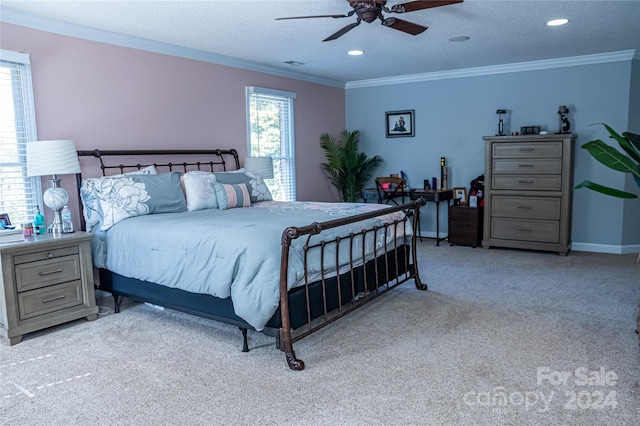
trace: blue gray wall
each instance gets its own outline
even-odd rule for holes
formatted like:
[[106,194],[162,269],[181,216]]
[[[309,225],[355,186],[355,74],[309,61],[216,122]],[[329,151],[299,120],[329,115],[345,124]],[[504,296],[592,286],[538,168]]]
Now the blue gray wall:
[[[638,120],[640,79],[637,61],[628,54],[586,60],[531,64],[526,67],[494,68],[459,74],[449,78],[446,74],[433,77],[426,75],[422,78],[363,82],[348,85],[346,92],[346,123],[349,130],[359,130],[361,134],[361,148],[369,155],[379,154],[385,160],[377,175],[386,175],[404,170],[407,174],[410,186],[421,187],[424,179],[439,175],[440,156],[446,157],[450,172],[449,187],[468,186],[472,179],[484,173],[483,136],[496,134],[498,118],[495,110],[503,108],[510,111],[506,131],[519,131],[521,126],[537,125],[551,133],[558,130],[558,105],[567,105],[573,133],[578,134],[575,150],[574,184],[589,179],[605,185],[640,193],[631,178],[609,169],[597,162],[579,146],[595,138],[610,141],[602,126],[589,126],[593,123],[605,122],[620,132],[640,127]],[[623,253],[640,251],[640,199],[625,201],[604,196],[585,189],[574,191],[572,239],[574,250]],[[415,137],[385,138],[385,111],[415,109]],[[432,236],[435,231],[434,206],[427,206],[421,218],[422,233]],[[447,230],[446,215],[441,215],[441,232]]]

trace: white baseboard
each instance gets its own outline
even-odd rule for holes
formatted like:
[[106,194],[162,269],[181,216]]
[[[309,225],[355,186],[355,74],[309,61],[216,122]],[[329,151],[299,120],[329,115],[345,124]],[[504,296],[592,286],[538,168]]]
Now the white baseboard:
[[[640,253],[640,244],[636,245],[624,245],[626,246],[616,245],[599,244],[589,243],[583,243],[571,242],[571,251],[578,251],[602,253],[617,254],[635,254]],[[436,232],[422,232],[421,235],[424,238],[436,238]],[[440,239],[447,238],[448,234],[440,232]]]
[[599,253],[622,254],[627,254],[640,253],[640,245],[624,245],[626,246],[616,245],[597,244],[589,243],[581,243],[571,242],[571,250],[574,251],[597,252]]
[[[432,232],[428,231],[429,232],[423,232],[416,235],[419,237],[426,238],[430,238],[435,239],[436,237],[436,232]],[[446,239],[448,237],[448,233],[446,232],[441,232],[439,233],[439,237],[442,241],[442,239]]]

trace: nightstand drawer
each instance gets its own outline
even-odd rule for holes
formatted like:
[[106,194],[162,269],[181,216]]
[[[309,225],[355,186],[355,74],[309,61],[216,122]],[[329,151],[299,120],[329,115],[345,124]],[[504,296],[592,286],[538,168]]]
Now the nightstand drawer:
[[493,158],[562,158],[562,142],[539,142],[531,144],[523,143],[502,143],[493,145]]
[[562,159],[558,158],[552,158],[548,159],[506,159],[494,160],[493,165],[493,174],[526,174],[530,175],[535,174],[561,174],[562,170]]
[[529,221],[510,219],[493,218],[491,224],[491,238],[500,239],[538,242],[549,243],[559,243],[559,221],[539,221],[529,220]]
[[18,294],[19,315],[21,319],[25,319],[53,312],[83,304],[82,285],[82,281],[78,280],[72,282],[30,291]]
[[21,264],[15,266],[16,286],[18,292],[24,291],[80,279],[81,275],[79,257],[77,254],[69,256]]
[[494,196],[492,200],[492,215],[496,217],[504,217],[528,219],[560,220],[560,198],[534,197]]
[[44,260],[57,258],[76,254],[76,256],[79,252],[78,246],[72,246],[66,247],[53,249],[44,251],[40,251],[32,253],[20,255],[16,255],[14,258],[14,264],[20,264]]

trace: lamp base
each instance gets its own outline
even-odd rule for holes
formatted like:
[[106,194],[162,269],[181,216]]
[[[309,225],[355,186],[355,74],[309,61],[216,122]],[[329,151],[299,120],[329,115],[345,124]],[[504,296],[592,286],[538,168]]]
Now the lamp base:
[[43,195],[43,200],[46,205],[54,211],[54,221],[48,228],[47,233],[60,234],[66,233],[63,230],[63,224],[61,216],[61,212],[64,206],[68,204],[69,198],[67,191],[60,186],[60,179],[54,174],[50,180],[51,187],[47,189]]

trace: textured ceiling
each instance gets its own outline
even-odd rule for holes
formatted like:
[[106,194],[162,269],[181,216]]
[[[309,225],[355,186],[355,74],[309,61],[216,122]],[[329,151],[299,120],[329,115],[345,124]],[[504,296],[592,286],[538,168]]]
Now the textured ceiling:
[[[401,14],[385,14],[430,27],[425,33],[414,36],[380,25],[379,21],[368,24],[364,22],[337,40],[326,42],[322,40],[355,20],[354,16],[340,19],[326,18],[275,21],[279,17],[349,13],[351,8],[346,0],[246,1],[13,1],[2,0],[0,4],[2,15],[16,14],[21,17],[35,18],[40,23],[62,22],[212,53],[294,72],[307,74],[344,83],[362,80],[568,57],[640,49],[640,0],[622,1],[537,1],[519,0],[501,1],[467,0],[463,3]],[[561,27],[546,27],[548,19],[566,17],[570,23]],[[352,57],[345,53],[351,49],[362,49],[364,56]],[[452,43],[449,38],[468,35],[469,41]],[[293,67],[285,61],[302,62],[302,66]],[[387,1],[388,8],[403,1]]]

